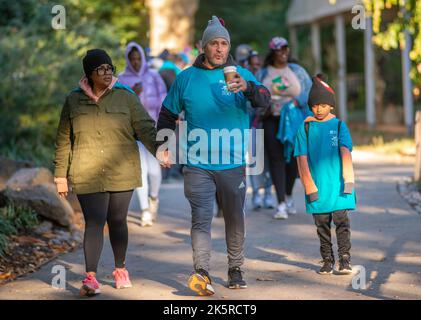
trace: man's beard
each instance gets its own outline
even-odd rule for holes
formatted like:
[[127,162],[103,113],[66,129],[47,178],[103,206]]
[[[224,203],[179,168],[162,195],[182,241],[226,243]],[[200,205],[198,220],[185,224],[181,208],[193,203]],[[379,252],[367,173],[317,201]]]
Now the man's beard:
[[215,63],[213,62],[209,59],[207,59],[209,64],[213,67],[216,68],[221,66],[225,64],[227,60],[226,58],[225,61],[222,63]]

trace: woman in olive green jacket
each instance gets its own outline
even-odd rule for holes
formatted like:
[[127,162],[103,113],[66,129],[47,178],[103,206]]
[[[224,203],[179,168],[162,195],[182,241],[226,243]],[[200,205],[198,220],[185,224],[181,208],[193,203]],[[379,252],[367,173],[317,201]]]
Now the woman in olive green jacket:
[[140,140],[152,154],[156,154],[156,131],[155,124],[141,104],[138,97],[129,88],[119,84],[113,75],[115,70],[111,59],[106,52],[100,49],[88,50],[83,60],[84,76],[79,83],[79,88],[71,92],[67,97],[62,110],[56,139],[55,168],[55,182],[59,193],[63,198],[68,193],[68,178],[80,202],[85,220],[84,247],[86,270],[86,277],[80,290],[81,294],[90,296],[101,292],[96,277],[97,268],[103,244],[103,229],[106,222],[108,223],[110,239],[115,259],[115,269],[113,273],[116,283],[116,288],[130,287],[131,283],[125,265],[128,238],[127,221],[127,212],[133,189],[141,186],[141,178],[139,153],[136,140]]

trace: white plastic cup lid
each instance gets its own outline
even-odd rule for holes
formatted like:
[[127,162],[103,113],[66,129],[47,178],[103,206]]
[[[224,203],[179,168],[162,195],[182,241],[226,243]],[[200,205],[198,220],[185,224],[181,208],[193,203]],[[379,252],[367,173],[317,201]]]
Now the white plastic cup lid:
[[223,69],[224,73],[238,72],[237,71],[237,70],[236,66],[228,66]]

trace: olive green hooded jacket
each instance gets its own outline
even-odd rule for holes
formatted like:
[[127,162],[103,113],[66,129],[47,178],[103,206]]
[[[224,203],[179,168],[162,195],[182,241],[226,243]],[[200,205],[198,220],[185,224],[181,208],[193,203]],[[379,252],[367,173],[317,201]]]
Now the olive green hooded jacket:
[[73,91],[67,96],[62,110],[56,138],[55,167],[54,177],[67,177],[72,183],[75,194],[81,194],[111,191],[127,191],[141,186],[141,170],[139,152],[136,140],[140,140],[152,154],[156,155],[156,132],[155,123],[142,106],[136,94],[129,88],[117,82],[101,96],[97,102],[90,98],[80,88]]

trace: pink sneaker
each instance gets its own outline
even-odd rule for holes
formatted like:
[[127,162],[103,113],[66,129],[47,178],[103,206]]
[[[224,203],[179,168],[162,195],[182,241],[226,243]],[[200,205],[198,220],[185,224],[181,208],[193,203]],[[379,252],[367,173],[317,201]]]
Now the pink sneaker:
[[80,290],[80,295],[83,296],[87,296],[89,297],[101,293],[98,281],[97,280],[93,275],[87,273],[85,278],[82,282],[83,284]]
[[113,271],[113,275],[115,279],[115,285],[116,289],[128,288],[132,287],[132,284],[129,278],[129,274],[126,268],[116,268],[114,272]]

